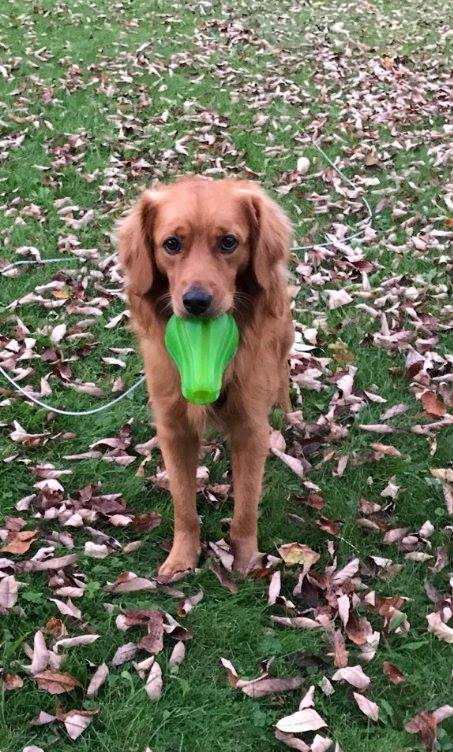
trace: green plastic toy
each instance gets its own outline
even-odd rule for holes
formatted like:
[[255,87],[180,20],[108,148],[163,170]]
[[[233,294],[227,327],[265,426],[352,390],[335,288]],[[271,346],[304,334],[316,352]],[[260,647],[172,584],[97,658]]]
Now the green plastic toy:
[[182,318],[172,315],[166,327],[165,338],[165,345],[177,367],[181,378],[181,388],[184,398],[194,404],[208,404],[217,400],[220,394],[224,371],[236,352],[239,340],[239,332],[234,318],[229,314],[224,314],[216,318]]

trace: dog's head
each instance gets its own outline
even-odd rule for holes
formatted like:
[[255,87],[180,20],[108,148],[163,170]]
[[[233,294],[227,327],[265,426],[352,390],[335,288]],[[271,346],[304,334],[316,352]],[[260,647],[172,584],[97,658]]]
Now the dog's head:
[[153,190],[146,190],[131,212],[119,225],[118,242],[121,262],[127,274],[129,294],[146,297],[153,303],[157,312],[164,314],[173,312],[179,316],[216,316],[235,309],[245,301],[251,306],[255,295],[270,295],[272,274],[287,261],[291,229],[287,217],[256,183],[244,181],[206,179],[193,176]]

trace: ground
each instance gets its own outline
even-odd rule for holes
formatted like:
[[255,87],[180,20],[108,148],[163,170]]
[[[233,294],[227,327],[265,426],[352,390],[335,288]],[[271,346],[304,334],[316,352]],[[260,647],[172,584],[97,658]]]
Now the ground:
[[[118,395],[141,375],[126,317],[111,235],[116,220],[143,186],[183,171],[259,178],[292,217],[298,246],[307,246],[291,253],[295,319],[299,322],[298,353],[293,354],[293,416],[290,426],[278,412],[272,416],[276,452],[268,461],[261,509],[261,550],[277,556],[281,544],[301,542],[322,556],[311,571],[332,573],[353,561],[350,577],[341,585],[367,626],[381,634],[373,660],[361,664],[371,681],[365,695],[380,707],[379,722],[370,721],[355,704],[350,684],[332,682],[336,691],[328,696],[319,688],[335,671],[330,645],[341,626],[333,590],[329,606],[312,583],[311,597],[292,595],[300,566],[273,562],[282,573],[282,597],[268,606],[268,585],[272,570],[240,582],[232,594],[214,576],[205,557],[196,575],[178,586],[191,595],[203,590],[204,598],[186,617],[176,614],[179,598],[158,590],[116,595],[104,589],[125,570],[150,578],[171,536],[171,506],[158,450],[136,450],[154,434],[142,386],[118,405],[90,417],[59,417],[18,397],[0,376],[1,598],[1,659],[0,751],[17,752],[28,745],[59,752],[122,749],[134,752],[283,750],[274,735],[277,720],[296,711],[304,689],[254,700],[229,684],[220,657],[231,660],[241,677],[255,677],[261,660],[273,657],[272,676],[303,676],[305,689],[313,683],[316,709],[327,725],[319,733],[347,752],[434,750],[436,732],[408,735],[403,726],[420,711],[433,711],[451,700],[451,629],[439,619],[441,626],[428,632],[428,613],[440,614],[448,622],[448,546],[451,538],[451,498],[447,484],[452,436],[448,408],[448,244],[452,236],[453,189],[448,187],[448,44],[452,41],[444,2],[8,0],[0,10],[0,261],[61,257],[61,265],[14,269],[1,276],[1,305],[36,294],[1,312],[0,356],[8,373],[45,400],[71,411],[89,408]],[[157,658],[163,673],[163,692],[153,703],[144,691],[144,683],[130,662],[113,668],[96,698],[84,696],[94,666],[110,662],[118,647],[143,635],[143,627],[124,633],[115,622],[126,609],[162,609],[184,622],[192,636],[179,668],[168,666],[173,643],[167,642]],[[216,541],[226,534],[230,508],[228,454],[215,436],[202,459],[210,478],[199,482],[204,541]],[[92,645],[63,648],[62,669],[82,684],[56,697],[42,689],[26,669],[37,629],[42,629],[49,649],[64,630],[70,636],[99,633]],[[122,521],[100,512],[91,525],[121,544],[101,550],[106,558],[91,558],[87,517],[63,524],[78,505],[87,510],[92,495],[121,494]],[[39,711],[98,711],[75,743],[61,722],[43,726],[29,725]],[[40,560],[77,553],[77,563],[57,583],[47,572],[26,572],[21,564],[39,552]],[[326,629],[288,628],[270,619],[302,612],[311,620],[326,616]],[[61,615],[51,597],[70,593],[81,618]],[[452,751],[452,718],[437,727],[437,749]],[[7,551],[21,529],[38,531],[23,554]],[[350,666],[360,664],[360,639],[351,640],[351,622],[344,621]],[[395,686],[383,672],[383,661],[398,665],[406,680]],[[314,139],[353,183],[346,183],[312,145]],[[162,516],[142,520],[145,532],[131,524],[132,517],[150,510]],[[393,417],[380,417],[396,404],[407,408]],[[9,598],[2,582],[21,585]],[[371,515],[362,498],[383,508]],[[133,540],[141,547],[128,553],[121,549]],[[88,486],[85,508],[76,492]],[[116,441],[89,448],[101,439],[117,437]],[[370,224],[363,198],[372,205]],[[384,542],[393,529],[407,528]],[[91,452],[84,460],[66,457]]]

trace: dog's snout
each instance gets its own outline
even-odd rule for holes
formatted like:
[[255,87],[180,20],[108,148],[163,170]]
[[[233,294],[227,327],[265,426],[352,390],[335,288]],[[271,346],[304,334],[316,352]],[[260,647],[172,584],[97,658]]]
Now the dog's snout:
[[206,313],[210,307],[213,299],[213,296],[208,291],[201,287],[195,287],[195,286],[188,289],[184,294],[182,298],[183,304],[187,312],[192,315],[200,315]]

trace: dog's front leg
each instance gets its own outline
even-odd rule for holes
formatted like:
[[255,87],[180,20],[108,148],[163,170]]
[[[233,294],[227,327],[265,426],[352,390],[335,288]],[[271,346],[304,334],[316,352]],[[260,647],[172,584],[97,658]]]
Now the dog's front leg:
[[189,570],[193,570],[197,563],[200,551],[200,526],[196,506],[196,472],[199,449],[199,437],[187,419],[183,419],[179,416],[168,415],[164,418],[160,417],[157,421],[157,434],[169,479],[170,490],[174,505],[174,537],[171,552],[159,570],[159,576],[169,580],[179,579]]
[[230,436],[234,491],[234,513],[231,525],[231,540],[234,556],[234,568],[246,574],[258,556],[257,525],[258,507],[261,495],[265,461],[269,448],[269,429],[267,420],[264,416],[261,421],[250,421],[240,422],[230,430]]

